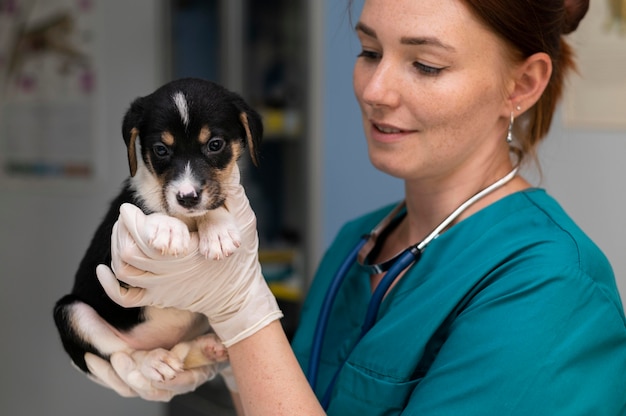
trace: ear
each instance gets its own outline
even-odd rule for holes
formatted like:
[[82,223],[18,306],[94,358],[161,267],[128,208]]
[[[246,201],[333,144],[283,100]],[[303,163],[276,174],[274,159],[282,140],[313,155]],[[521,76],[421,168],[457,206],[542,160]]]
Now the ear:
[[259,116],[255,113],[251,115],[250,113],[242,112],[240,115],[240,120],[246,133],[246,142],[253,164],[258,167],[259,165],[258,159],[259,155],[259,150],[262,133],[262,124]]
[[131,177],[135,176],[137,169],[136,140],[140,133],[139,127],[143,114],[143,101],[140,99],[136,99],[131,105],[124,118],[122,125],[122,133],[124,141],[127,147],[129,168]]
[[550,80],[553,68],[551,58],[545,53],[542,52],[532,55],[522,62],[514,72],[513,86],[509,98],[510,107],[509,111],[513,111],[518,105],[525,110],[533,106],[541,97],[547,85]]
[[251,108],[241,98],[235,99],[235,105],[240,111],[239,119],[246,133],[246,144],[248,147],[249,153],[255,166],[259,167],[259,153],[263,132],[263,124],[260,116],[256,111]]
[[130,177],[134,177],[136,173],[138,164],[137,159],[136,148],[135,143],[137,138],[139,134],[139,130],[135,128],[131,128],[130,140],[127,147],[128,155],[128,160],[130,172]]

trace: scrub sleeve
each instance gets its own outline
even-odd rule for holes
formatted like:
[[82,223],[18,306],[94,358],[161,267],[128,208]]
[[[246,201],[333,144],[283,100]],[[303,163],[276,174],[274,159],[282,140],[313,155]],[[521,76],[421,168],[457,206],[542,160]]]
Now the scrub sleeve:
[[[508,196],[452,227],[427,247],[418,263],[413,266],[390,292],[382,303],[377,322],[367,335],[355,346],[371,293],[367,273],[353,265],[337,296],[324,341],[316,393],[321,399],[334,373],[344,361],[328,410],[328,415],[467,415],[599,415],[626,415],[626,331],[624,313],[610,265],[603,254],[544,190],[533,189]],[[335,272],[354,244],[391,210],[390,206],[346,224],[323,258],[302,311],[301,324],[293,342],[293,348],[303,369],[307,369],[313,333],[323,298]]]

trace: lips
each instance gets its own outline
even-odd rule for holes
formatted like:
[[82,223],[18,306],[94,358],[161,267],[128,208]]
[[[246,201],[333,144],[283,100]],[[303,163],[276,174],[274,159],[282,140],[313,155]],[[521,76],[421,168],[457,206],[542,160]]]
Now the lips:
[[374,128],[383,133],[388,134],[402,133],[404,131],[403,130],[393,127],[377,124],[373,124]]
[[371,138],[377,141],[383,142],[387,143],[394,142],[401,140],[413,131],[403,129],[396,126],[390,124],[382,123],[371,121]]

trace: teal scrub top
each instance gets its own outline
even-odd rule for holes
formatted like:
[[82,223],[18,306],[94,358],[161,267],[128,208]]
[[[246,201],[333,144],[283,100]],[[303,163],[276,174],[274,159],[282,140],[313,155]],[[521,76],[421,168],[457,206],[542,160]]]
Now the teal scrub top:
[[[542,189],[532,189],[508,196],[455,225],[428,245],[418,263],[414,264],[383,300],[375,326],[355,345],[371,294],[369,275],[356,265],[351,268],[337,296],[325,335],[316,393],[320,400],[335,372],[343,363],[328,410],[328,415],[450,415],[459,416],[550,415],[626,415],[626,333],[624,312],[610,264],[596,245],[578,228],[557,203]],[[370,231],[392,208],[387,207],[345,225],[323,258],[302,310],[300,326],[291,344],[302,367],[307,371],[313,334],[325,293],[337,269],[362,235]]]

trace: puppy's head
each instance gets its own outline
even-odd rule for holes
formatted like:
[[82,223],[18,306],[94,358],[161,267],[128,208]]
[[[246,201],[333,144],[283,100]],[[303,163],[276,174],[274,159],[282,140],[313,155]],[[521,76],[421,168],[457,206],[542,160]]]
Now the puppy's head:
[[122,127],[123,137],[127,147],[132,187],[147,209],[179,217],[192,217],[202,215],[207,211],[222,206],[225,200],[224,180],[228,178],[237,160],[247,147],[254,164],[258,163],[258,151],[263,131],[261,118],[241,97],[212,82],[198,79],[183,79],[166,84],[148,96],[137,98],[131,105],[124,118]]

